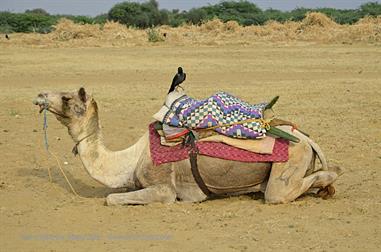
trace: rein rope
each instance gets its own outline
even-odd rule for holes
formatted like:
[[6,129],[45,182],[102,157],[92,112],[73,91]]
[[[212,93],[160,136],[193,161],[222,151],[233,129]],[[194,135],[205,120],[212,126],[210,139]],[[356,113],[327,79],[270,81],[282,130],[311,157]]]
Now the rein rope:
[[[49,154],[54,157],[58,165],[59,169],[61,173],[65,179],[71,190],[74,195],[79,197],[82,198],[84,198],[78,194],[70,182],[63,169],[57,156],[49,150],[48,137],[47,130],[48,126],[47,119],[48,103],[45,99],[44,106],[44,110],[43,108],[44,116],[43,124],[44,138],[44,142],[45,148],[48,153]],[[50,182],[52,182],[52,177],[50,167],[48,167],[48,173]]]

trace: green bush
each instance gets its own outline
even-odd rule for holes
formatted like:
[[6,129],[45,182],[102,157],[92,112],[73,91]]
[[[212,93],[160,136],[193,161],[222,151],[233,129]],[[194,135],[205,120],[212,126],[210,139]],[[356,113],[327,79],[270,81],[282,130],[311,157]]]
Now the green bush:
[[51,31],[51,28],[57,21],[55,17],[31,13],[27,13],[19,14],[7,12],[0,12],[0,27],[6,27],[6,29],[12,32],[47,32]]
[[164,41],[164,40],[160,34],[157,30],[153,28],[149,28],[147,31],[148,41],[151,42],[159,42]]
[[290,16],[288,12],[283,12],[279,10],[272,9],[268,9],[264,11],[263,14],[265,17],[266,21],[272,20],[277,21],[282,23],[290,19]]
[[7,24],[3,24],[5,25],[0,25],[0,33],[1,33],[5,34],[14,32],[11,26]]
[[93,18],[93,22],[99,24],[103,24],[107,22],[107,16],[108,18],[107,14],[100,14]]

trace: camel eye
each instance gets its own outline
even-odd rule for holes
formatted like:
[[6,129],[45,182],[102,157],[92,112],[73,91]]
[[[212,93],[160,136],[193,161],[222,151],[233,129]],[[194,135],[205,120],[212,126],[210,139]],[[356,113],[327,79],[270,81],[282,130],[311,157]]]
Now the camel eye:
[[74,108],[75,113],[80,116],[82,116],[85,112],[87,110],[81,107],[76,104],[75,103],[73,110]]

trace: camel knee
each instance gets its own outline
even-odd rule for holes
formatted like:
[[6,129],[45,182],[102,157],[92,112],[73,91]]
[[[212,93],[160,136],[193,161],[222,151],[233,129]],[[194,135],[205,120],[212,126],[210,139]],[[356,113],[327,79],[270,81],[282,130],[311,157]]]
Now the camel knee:
[[164,203],[172,203],[176,201],[176,193],[173,187],[169,186],[164,186],[159,189],[158,197],[158,201]]
[[107,196],[106,199],[105,205],[108,206],[112,206],[119,205],[123,204],[120,201],[120,197],[119,197],[114,194],[111,194]]

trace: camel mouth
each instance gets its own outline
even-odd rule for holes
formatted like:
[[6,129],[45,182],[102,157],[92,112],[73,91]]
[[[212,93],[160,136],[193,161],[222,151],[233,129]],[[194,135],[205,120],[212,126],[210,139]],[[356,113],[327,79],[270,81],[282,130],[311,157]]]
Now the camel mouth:
[[39,106],[39,113],[41,113],[45,110],[46,110],[56,115],[57,116],[64,118],[69,118],[69,117],[62,114],[56,111],[52,108],[50,106],[49,102],[43,97],[39,95],[34,101],[33,99],[33,104]]
[[45,106],[41,104],[38,104],[39,108],[39,113],[43,113],[42,112],[45,108]]
[[39,105],[39,113],[41,113],[44,109],[48,109],[49,105],[49,104],[45,98],[40,95],[35,99],[33,100],[33,104],[37,105],[38,107]]

